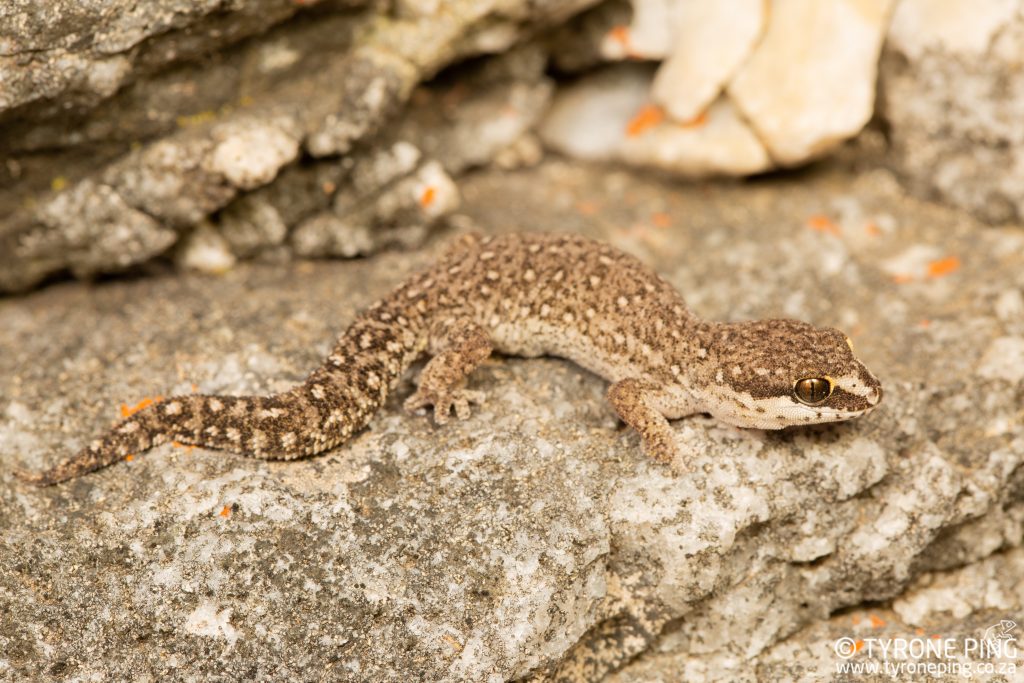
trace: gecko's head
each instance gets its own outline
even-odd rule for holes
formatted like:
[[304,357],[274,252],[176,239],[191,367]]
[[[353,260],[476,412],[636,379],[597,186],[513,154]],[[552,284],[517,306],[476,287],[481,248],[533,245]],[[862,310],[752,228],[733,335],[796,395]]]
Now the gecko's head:
[[714,327],[712,347],[716,365],[709,383],[709,411],[723,421],[742,427],[766,429],[848,420],[866,414],[880,403],[883,389],[876,377],[854,356],[852,342],[841,332],[833,328],[818,328],[796,320],[776,319],[718,325]]

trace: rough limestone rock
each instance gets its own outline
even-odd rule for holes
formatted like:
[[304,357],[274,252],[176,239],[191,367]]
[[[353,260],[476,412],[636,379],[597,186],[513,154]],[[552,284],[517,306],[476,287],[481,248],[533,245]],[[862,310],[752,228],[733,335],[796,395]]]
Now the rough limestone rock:
[[877,63],[893,0],[776,0],[772,5],[763,39],[727,87],[729,96],[754,128],[776,162],[782,165],[794,165],[818,156],[861,131],[873,114]]
[[[382,254],[356,261],[243,263],[222,277],[194,274],[83,284],[69,281],[0,305],[0,578],[0,677],[18,680],[240,679],[378,681],[596,680],[618,668],[617,681],[816,680],[835,677],[837,639],[878,634],[967,636],[1024,616],[1020,576],[1024,492],[1021,353],[1024,348],[1024,236],[1015,229],[984,229],[962,212],[909,197],[889,171],[824,164],[807,173],[744,184],[682,184],[556,161],[514,173],[484,171],[463,180],[461,210],[480,230],[574,230],[610,241],[652,264],[685,294],[692,308],[712,319],[789,316],[843,328],[886,388],[882,407],[856,422],[771,433],[736,430],[698,416],[674,423],[689,471],[677,478],[644,456],[635,433],[617,428],[599,379],[560,360],[492,358],[470,380],[488,399],[469,420],[441,427],[401,411],[412,372],[365,433],[325,456],[282,464],[168,445],[54,489],[29,488],[12,477],[13,466],[40,468],[74,451],[143,397],[190,391],[245,393],[282,390],[312,369],[359,310],[433,257],[448,235],[437,235],[426,251]],[[928,253],[925,270],[893,275],[890,256]]]
[[1024,46],[1024,9],[1016,0],[952,1],[939,3],[916,0],[901,0],[895,10],[881,66],[882,117],[886,121],[892,143],[893,161],[912,189],[923,195],[936,197],[964,208],[987,222],[1002,223],[1024,216],[1024,126],[1024,80],[1020,76]]
[[[178,60],[196,58],[205,52],[236,43],[293,16],[304,5],[318,5],[322,0],[307,0],[301,4],[290,0],[246,0],[242,2],[170,0],[140,5],[132,0],[59,0],[42,4],[26,0],[11,0],[0,7],[0,79],[6,86],[0,97],[0,122],[28,116],[51,115],[56,109],[91,106],[114,95],[123,84],[153,69]],[[366,3],[350,0],[333,4],[355,6]]]
[[436,160],[422,162],[419,150],[410,144],[402,142],[354,165],[349,189],[337,193],[330,209],[316,214],[299,225],[291,236],[291,242],[296,254],[303,256],[353,256],[371,253],[387,243],[402,242],[413,244],[421,242],[427,229],[436,219],[453,211],[459,205],[459,191],[451,178]]
[[[613,683],[653,683],[677,679],[751,682],[785,680],[811,681],[846,680],[1014,681],[1021,679],[1021,640],[1024,615],[1024,550],[1014,548],[956,570],[926,572],[914,580],[902,596],[884,605],[862,606],[811,625],[749,660],[713,656],[704,658],[686,657],[670,653],[653,653],[607,679]],[[920,653],[927,647],[940,648],[944,656],[922,657]]]
[[[283,0],[116,2],[55,2],[42,9],[21,1],[0,9],[0,79],[7,85],[0,101],[0,148],[6,155],[0,178],[0,292],[28,289],[51,275],[89,276],[122,270],[163,257],[201,225],[218,223],[219,211],[227,209],[235,236],[219,240],[232,257],[246,257],[286,243],[264,210],[246,239],[237,239],[246,211],[226,208],[233,202],[275,184],[283,175],[312,176],[304,171],[287,175],[286,170],[309,161],[343,167],[347,159],[396,142],[386,132],[417,85],[456,61],[507,50],[594,4],[594,0],[553,0],[536,6],[524,0],[462,0],[445,3],[365,3],[358,0],[291,1]],[[492,91],[489,104],[446,126],[466,128],[463,133],[443,132],[448,138],[479,131],[500,106],[516,107],[520,116],[503,119],[483,136],[488,142],[466,166],[487,163],[523,138],[550,94],[541,66],[511,92]],[[77,214],[57,215],[46,207],[79,203],[96,187],[102,187],[104,239],[88,241]],[[281,220],[287,232],[330,204],[342,185],[300,185],[310,191],[303,215]],[[356,220],[385,230],[394,217],[386,213]],[[444,215],[432,208],[424,216],[434,221]],[[389,236],[377,235],[371,241],[385,243]],[[436,132],[419,126],[424,138]],[[323,253],[353,251],[346,246]],[[404,116],[416,118],[414,106]]]

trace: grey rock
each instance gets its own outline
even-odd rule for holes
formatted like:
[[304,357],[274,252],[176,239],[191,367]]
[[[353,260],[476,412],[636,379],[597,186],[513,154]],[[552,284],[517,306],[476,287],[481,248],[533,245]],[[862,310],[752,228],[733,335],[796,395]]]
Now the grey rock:
[[132,207],[109,185],[86,180],[39,206],[32,220],[24,222],[13,232],[0,239],[0,288],[19,289],[42,279],[53,271],[68,268],[75,276],[86,277],[99,273],[118,271],[147,260],[166,251],[176,240],[176,232],[168,229],[149,215]]
[[1024,80],[1020,76],[1020,56],[1024,47],[1024,18],[1012,4],[951,2],[932,12],[927,3],[916,0],[899,4],[880,67],[881,114],[891,137],[893,163],[913,191],[962,207],[983,220],[995,224],[1017,222],[1024,213],[1024,127],[1018,124],[1024,117]]
[[574,18],[565,24],[551,31],[545,42],[550,52],[553,65],[560,70],[570,73],[576,73],[604,64],[607,58],[601,53],[601,42],[613,28],[628,25],[633,13],[632,6],[628,0],[607,0]]
[[[80,447],[117,417],[119,404],[178,391],[249,393],[281,390],[318,364],[334,337],[362,308],[433,258],[448,235],[434,236],[425,252],[389,252],[350,262],[246,263],[220,278],[195,274],[86,285],[65,282],[0,306],[0,674],[15,679],[255,678],[301,680],[592,680],[623,666],[616,680],[776,680],[833,671],[835,638],[867,633],[874,613],[897,635],[918,627],[960,637],[1019,615],[1024,439],[1015,351],[1024,343],[1024,237],[1012,230],[985,230],[960,211],[913,199],[889,172],[823,164],[803,175],[744,184],[685,185],[550,160],[529,171],[476,173],[463,180],[461,212],[482,230],[572,230],[603,238],[649,262],[683,292],[696,312],[715,319],[790,316],[845,329],[887,391],[880,410],[857,422],[765,434],[731,429],[699,416],[674,423],[690,471],[677,479],[642,455],[636,435],[619,429],[603,397],[606,383],[560,360],[493,358],[470,379],[489,399],[468,421],[438,427],[400,410],[412,372],[364,434],[321,458],[272,464],[225,453],[165,447],[54,489],[30,489],[13,478],[13,466],[40,468]],[[959,258],[959,268],[893,278],[891,260],[907,265],[928,251]],[[824,214],[836,229],[819,228]]]
[[[18,116],[45,116],[60,108],[93,106],[114,94],[125,83],[174,61],[191,59],[245,39],[293,16],[302,6],[290,0],[243,0],[239,2],[168,0],[141,4],[128,0],[100,1],[60,0],[43,5],[26,0],[13,0],[0,8],[0,78],[8,85],[0,102],[0,121]],[[315,5],[321,0],[310,0],[306,5]]]
[[516,145],[534,128],[549,105],[555,84],[543,74],[548,58],[537,43],[531,43],[487,61],[478,67],[461,71],[454,77],[428,88],[421,88],[413,94],[407,112],[386,134],[397,139],[412,140],[426,155],[438,160],[449,173],[456,175],[494,162],[501,153]]
[[[587,7],[593,0],[559,0],[536,7],[524,0],[446,3],[443,10],[416,2],[397,5],[339,1],[296,3],[289,0],[247,0],[222,7],[223,2],[185,3],[163,0],[156,3],[57,3],[42,9],[21,2],[0,11],[6,33],[0,35],[0,74],[9,85],[8,100],[0,101],[0,148],[7,154],[0,185],[0,243],[8,245],[0,285],[5,292],[27,289],[53,273],[91,274],[110,272],[167,252],[166,236],[174,243],[205,222],[217,223],[218,213],[242,194],[270,186],[304,154],[345,169],[344,155],[364,156],[379,143],[384,149],[396,140],[384,134],[417,84],[460,58],[502,51]],[[72,243],[75,217],[40,216],[38,209],[63,193],[82,194],[99,185],[108,187],[127,208],[149,218],[124,221],[91,248],[87,268],[57,250],[27,250],[25,242]],[[500,134],[491,135],[472,163],[482,163],[513,143],[531,123],[549,85],[517,87],[515,100],[529,109]],[[300,184],[312,193],[287,203],[304,207],[293,216],[273,202],[289,230],[327,208],[336,190]],[[237,245],[243,257],[260,252],[258,244]],[[361,252],[361,248],[341,246],[325,253]],[[289,178],[313,178],[302,169]]]
[[227,207],[220,215],[219,225],[220,231],[233,253],[242,256],[251,256],[267,248],[281,244],[287,236],[288,228],[277,208],[262,196],[253,194],[244,196]]
[[421,161],[421,152],[408,142],[398,142],[391,147],[354,162],[350,184],[336,194],[331,209],[315,215],[298,225],[291,236],[291,244],[296,254],[307,257],[338,256],[349,257],[368,254],[388,244],[401,243],[411,247],[421,243],[431,225],[453,211],[459,205],[459,192],[454,182],[437,161]]

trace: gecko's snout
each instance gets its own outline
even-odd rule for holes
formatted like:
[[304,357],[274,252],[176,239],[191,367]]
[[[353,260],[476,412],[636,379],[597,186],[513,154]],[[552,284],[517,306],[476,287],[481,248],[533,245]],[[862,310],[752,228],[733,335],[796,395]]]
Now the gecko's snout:
[[875,407],[882,402],[883,394],[883,390],[882,385],[878,378],[873,374],[861,363],[857,361],[859,368],[859,377],[861,385],[869,391],[865,392],[860,392],[870,409]]

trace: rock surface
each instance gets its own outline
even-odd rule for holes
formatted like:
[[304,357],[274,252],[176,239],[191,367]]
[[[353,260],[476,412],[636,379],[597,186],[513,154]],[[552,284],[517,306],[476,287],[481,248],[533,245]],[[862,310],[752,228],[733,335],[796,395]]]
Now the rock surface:
[[620,161],[638,167],[652,167],[685,177],[740,176],[768,170],[773,165],[763,145],[727,99],[720,99],[692,122],[673,121],[648,102],[654,71],[646,65],[625,64],[598,71],[560,89],[538,133],[549,147],[578,158],[605,161]]
[[684,3],[671,53],[659,69],[652,87],[652,99],[664,107],[669,115],[680,121],[694,120],[712,103],[732,77],[737,69],[748,57],[762,35],[768,4],[759,0],[727,0],[714,3]]
[[[490,164],[509,169],[539,163],[544,144],[560,153],[653,169],[688,178],[749,175],[802,164],[836,151],[875,117],[866,137],[890,150],[888,161],[913,191],[965,208],[989,223],[1010,223],[1024,214],[1024,92],[1019,73],[1024,42],[1024,10],[1016,0],[929,2],[922,0],[740,0],[704,4],[685,0],[475,0],[374,3],[358,0],[160,0],[148,3],[54,0],[41,9],[26,0],[13,0],[0,9],[0,231],[0,295],[69,276],[87,279],[122,271],[145,272],[156,262],[219,270],[243,259],[365,255],[389,244],[416,244],[458,205],[458,174]],[[412,145],[420,156],[418,168],[357,192],[350,184],[354,170],[399,144]],[[423,167],[439,200],[422,212],[408,193],[423,185]],[[887,41],[878,86],[875,70],[883,40]]]
[[[608,60],[662,60],[653,79],[640,68],[591,73],[559,94],[543,129],[545,139],[555,149],[584,158],[612,158],[689,177],[753,175],[773,168],[802,165],[833,150],[841,143],[859,134],[875,110],[876,68],[894,0],[777,0],[770,4],[744,0],[700,4],[683,0],[635,0],[630,23],[608,26],[600,39],[598,53]],[[577,44],[619,16],[611,2],[608,9],[593,12],[579,22],[580,36],[570,40],[573,52],[591,53]],[[555,48],[555,64],[591,65],[586,58],[574,58]],[[625,108],[631,110],[629,126],[621,121]],[[574,126],[571,119],[585,119],[588,125]],[[655,133],[643,136],[638,127]],[[605,132],[618,128],[609,139]]]
[[[0,79],[8,85],[0,102],[0,146],[6,161],[0,172],[0,293],[29,289],[52,275],[92,276],[130,268],[210,240],[189,235],[203,226],[217,230],[221,209],[230,215],[222,243],[231,259],[250,256],[270,248],[285,256],[293,244],[310,245],[302,254],[354,254],[395,239],[381,234],[336,246],[354,232],[319,215],[320,238],[281,239],[281,224],[288,234],[332,205],[344,204],[348,166],[397,142],[387,129],[416,86],[452,63],[479,55],[501,52],[593,4],[594,0],[554,0],[538,8],[525,0],[382,4],[347,1],[242,0],[238,2],[71,3],[61,0],[37,11],[21,1],[0,10]],[[487,162],[520,141],[545,104],[550,91],[542,56],[533,71],[499,73],[483,104],[438,127],[406,125],[424,138],[458,136],[446,127],[487,142],[465,166]],[[266,210],[283,191],[263,192],[258,225],[239,226],[253,212],[229,207],[234,200],[251,205],[249,195],[279,184],[283,179],[333,173],[303,167],[317,164],[341,166],[332,179],[318,185],[299,184],[307,194],[302,215],[271,217]],[[378,187],[359,199],[363,211],[345,220],[360,232],[387,233],[397,201],[377,201],[389,188]],[[422,233],[457,202],[438,201],[412,225],[401,219],[398,231]],[[437,195],[452,194],[447,170],[433,168]],[[418,118],[415,105],[404,111],[403,120]],[[517,116],[492,118],[505,106]]]
[[874,112],[876,67],[893,0],[777,0],[772,5],[762,40],[728,86],[729,96],[756,130],[774,160],[780,165],[795,165],[817,157],[860,132]]
[[608,240],[651,263],[684,293],[693,309],[712,319],[790,316],[844,328],[887,389],[881,409],[856,422],[769,434],[731,429],[699,416],[674,423],[690,472],[676,479],[642,455],[635,434],[617,429],[600,380],[558,359],[492,359],[470,381],[490,398],[470,420],[441,428],[400,411],[408,380],[364,433],[326,456],[290,463],[268,463],[222,453],[164,447],[55,489],[30,489],[12,478],[13,466],[41,467],[70,453],[144,396],[191,391],[238,393],[279,390],[306,375],[357,311],[430,259],[430,252],[389,253],[351,262],[246,263],[219,277],[198,275],[53,286],[0,307],[0,676],[32,680],[212,678],[316,680],[591,680],[624,665],[616,680],[797,680],[815,670],[834,673],[836,637],[869,633],[875,615],[893,635],[917,628],[957,636],[1024,615],[1019,587],[1024,439],[1018,354],[1024,346],[1024,236],[1013,230],[982,230],[964,214],[908,197],[890,172],[830,165],[803,174],[738,185],[684,185],[549,161],[527,172],[479,172],[462,182],[462,210],[483,230],[575,230]]
[[913,190],[964,208],[990,223],[1008,223],[1024,216],[1024,125],[1024,80],[1020,76],[1024,56],[1024,6],[1015,0],[952,1],[936,4],[921,0],[901,0],[894,14],[881,67],[881,114],[889,127],[894,163]]

